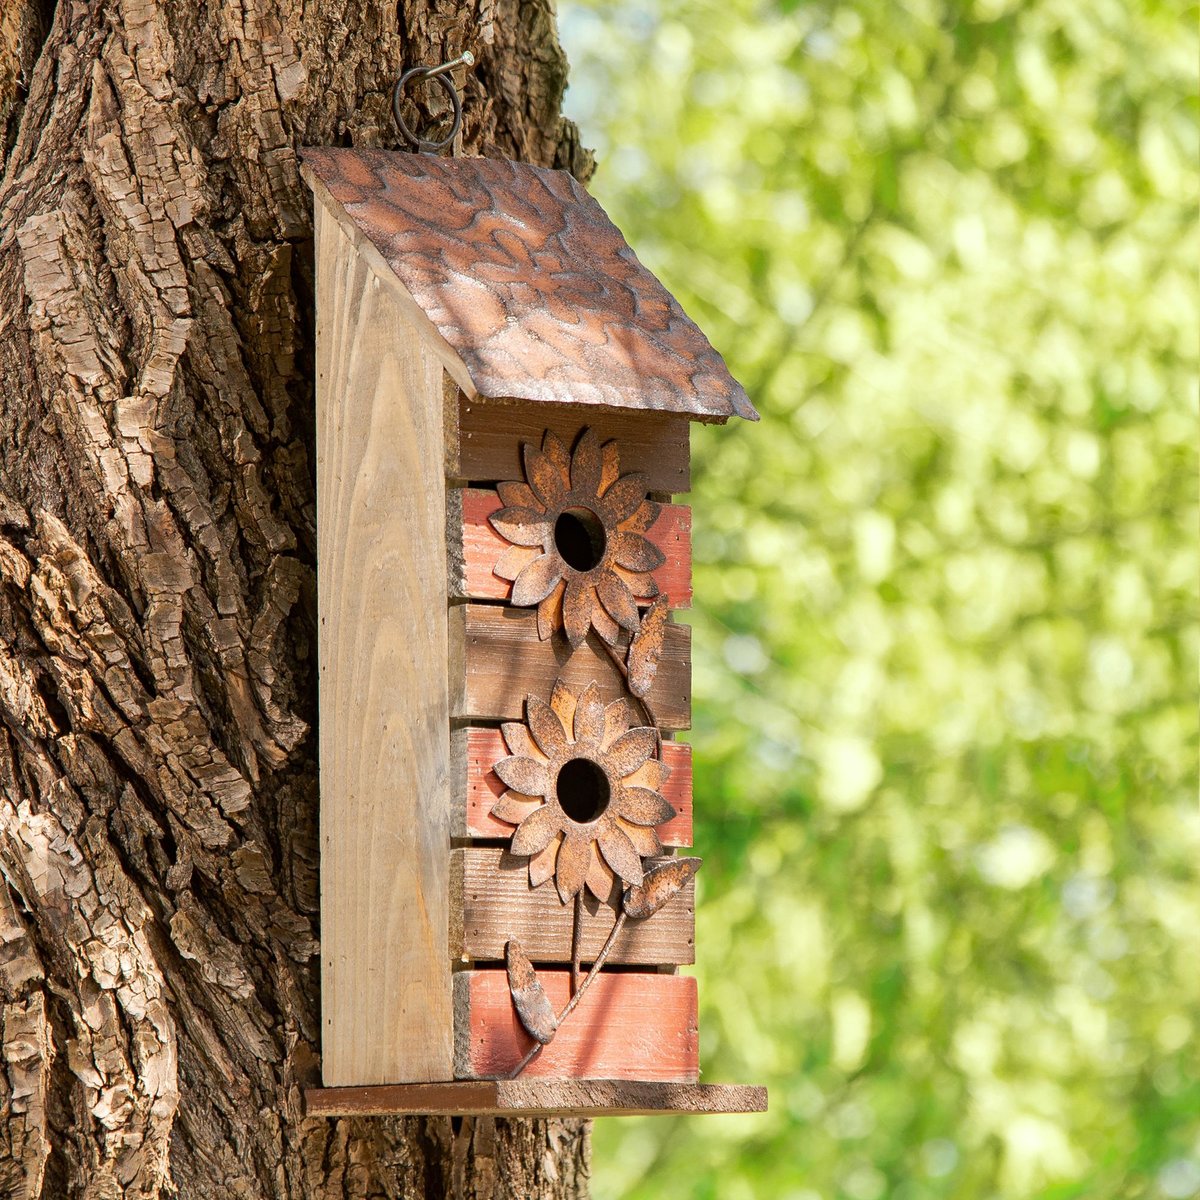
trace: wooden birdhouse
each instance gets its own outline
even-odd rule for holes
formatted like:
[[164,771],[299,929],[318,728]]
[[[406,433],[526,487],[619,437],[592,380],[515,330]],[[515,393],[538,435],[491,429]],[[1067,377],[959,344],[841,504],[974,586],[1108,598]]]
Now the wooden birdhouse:
[[757,416],[715,350],[634,254],[594,200],[568,174],[500,160],[324,148],[303,157],[316,211],[322,1002],[322,1086],[307,1093],[309,1113],[756,1111],[766,1106],[762,1088],[699,1084],[696,980],[676,970],[695,961],[691,749],[673,736],[690,725],[690,630],[669,615],[691,604],[690,509],[672,499],[689,490],[689,422]]

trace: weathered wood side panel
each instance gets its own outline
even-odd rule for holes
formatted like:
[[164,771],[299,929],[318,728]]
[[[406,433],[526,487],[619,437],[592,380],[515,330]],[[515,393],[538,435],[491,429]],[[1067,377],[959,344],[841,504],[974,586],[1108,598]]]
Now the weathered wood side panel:
[[593,428],[603,442],[614,438],[620,441],[622,474],[640,470],[648,475],[650,491],[675,495],[690,490],[689,422],[684,418],[649,413],[593,408],[583,411],[574,407],[541,403],[467,398],[460,393],[448,399],[446,457],[446,476],[452,480],[487,482],[524,479],[522,445],[528,441],[540,446],[545,429],[552,430],[570,446],[584,427]]
[[[536,888],[529,887],[529,861],[497,846],[470,846],[450,852],[450,954],[453,959],[498,962],[504,958],[504,944],[515,937],[531,959],[539,963],[570,963],[574,904],[563,904],[552,879]],[[638,966],[685,965],[696,961],[696,885],[690,884],[663,909],[643,921],[627,921],[608,961]],[[592,962],[611,931],[617,914],[589,893],[585,895],[581,945],[584,962]]]
[[[691,977],[603,971],[552,1041],[524,1069],[521,1078],[559,1078],[695,1082],[698,1077],[697,982]],[[506,1076],[534,1043],[518,1022],[509,994],[504,970],[461,971],[454,979],[455,1029],[455,1077],[462,1079]],[[561,1011],[569,996],[569,972],[540,972],[540,977],[556,1011]]]
[[326,1085],[439,1080],[450,1077],[452,1042],[451,1003],[445,948],[448,923],[449,843],[447,648],[442,458],[441,367],[411,334],[385,283],[363,260],[337,218],[317,203],[317,423],[321,860],[322,1068]]
[[[451,715],[462,721],[521,720],[527,694],[549,698],[557,677],[578,691],[595,679],[606,701],[627,695],[621,675],[594,632],[573,653],[562,637],[541,641],[538,636],[535,610],[467,603],[450,609]],[[690,724],[690,627],[670,623],[649,700],[662,730],[685,730]]]
[[[504,792],[505,787],[491,769],[493,763],[509,754],[498,729],[467,727],[453,731],[451,739],[452,836],[462,838],[508,838],[515,828],[491,816],[492,807]],[[666,741],[663,745],[663,761],[671,772],[661,792],[678,815],[656,829],[663,846],[683,847],[692,846],[692,780],[691,747],[686,743]]]
[[[447,533],[449,574],[448,587],[450,596],[456,599],[509,600],[513,583],[494,574],[493,567],[511,545],[494,531],[488,518],[503,506],[493,490],[451,489],[447,493]],[[686,505],[665,505],[645,537],[665,555],[665,563],[651,574],[660,592],[668,597],[672,608],[690,608],[692,598],[690,533],[691,511]],[[636,597],[647,602],[649,597]]]

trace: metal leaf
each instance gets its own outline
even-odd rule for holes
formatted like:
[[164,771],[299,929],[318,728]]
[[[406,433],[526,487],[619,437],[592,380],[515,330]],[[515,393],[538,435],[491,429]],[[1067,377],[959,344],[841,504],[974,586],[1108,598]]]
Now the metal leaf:
[[669,614],[669,605],[665,596],[659,596],[643,616],[640,626],[631,643],[628,655],[628,687],[635,696],[646,696],[651,690],[665,639],[665,631]]
[[553,1038],[557,1028],[557,1019],[552,1005],[538,978],[536,970],[518,942],[514,939],[506,944],[505,952],[509,987],[515,1009],[523,1027],[539,1043],[546,1046]]
[[623,907],[627,916],[636,919],[648,918],[663,908],[694,877],[703,860],[697,857],[671,859],[646,871],[641,884],[627,889],[623,899]]

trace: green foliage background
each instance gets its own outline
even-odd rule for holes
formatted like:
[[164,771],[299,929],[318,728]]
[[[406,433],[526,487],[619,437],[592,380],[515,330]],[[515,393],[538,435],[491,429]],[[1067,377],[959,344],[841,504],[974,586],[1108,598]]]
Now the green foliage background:
[[727,356],[764,420],[695,432],[695,726],[702,1050],[706,1078],[769,1083],[767,1117],[598,1122],[595,1196],[896,1200],[1200,1196],[1200,908],[1196,690],[1197,12],[1181,5],[1090,0],[798,3],[794,0],[573,0],[560,16],[573,71],[566,105],[601,158],[594,189],[637,249]]

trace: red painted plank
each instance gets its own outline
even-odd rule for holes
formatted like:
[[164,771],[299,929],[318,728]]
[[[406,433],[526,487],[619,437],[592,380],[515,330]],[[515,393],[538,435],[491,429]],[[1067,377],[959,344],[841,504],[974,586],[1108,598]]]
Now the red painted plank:
[[[471,727],[456,733],[452,754],[456,779],[460,781],[457,790],[466,797],[455,802],[465,806],[455,816],[455,836],[487,838],[505,838],[511,836],[513,827],[491,816],[491,809],[506,789],[491,769],[494,763],[508,754],[499,730]],[[677,816],[657,829],[663,846],[686,847],[693,845],[691,746],[685,743],[665,741],[663,745],[663,761],[671,772],[661,792],[677,812]],[[462,783],[465,771],[465,788]]]
[[[612,1079],[689,1082],[698,1079],[697,981],[687,976],[603,971],[552,1040],[523,1071],[520,1078]],[[534,1043],[515,1015],[504,970],[464,971],[455,975],[455,1073],[457,1078],[506,1077]],[[561,1012],[569,996],[569,972],[542,972],[538,973],[556,1011]]]
[[[492,490],[464,489],[461,493],[461,568],[457,548],[452,547],[450,557],[455,575],[451,581],[451,592],[458,598],[507,601],[511,597],[512,583],[494,574],[493,567],[510,545],[493,530],[488,518],[502,506],[497,494]],[[660,592],[668,596],[673,609],[691,606],[690,507],[682,505],[663,505],[658,518],[645,536],[667,556],[665,563],[652,574]]]

